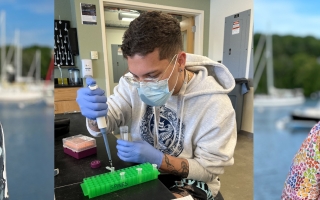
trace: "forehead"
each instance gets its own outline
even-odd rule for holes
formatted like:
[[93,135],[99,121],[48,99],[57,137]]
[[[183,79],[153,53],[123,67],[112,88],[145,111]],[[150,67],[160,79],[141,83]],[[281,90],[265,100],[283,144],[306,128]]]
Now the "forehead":
[[159,57],[159,52],[156,50],[144,56],[139,55],[137,54],[133,56],[127,58],[129,71],[137,75],[142,75],[151,71],[158,70],[162,69],[164,65],[169,63],[167,59],[160,60]]

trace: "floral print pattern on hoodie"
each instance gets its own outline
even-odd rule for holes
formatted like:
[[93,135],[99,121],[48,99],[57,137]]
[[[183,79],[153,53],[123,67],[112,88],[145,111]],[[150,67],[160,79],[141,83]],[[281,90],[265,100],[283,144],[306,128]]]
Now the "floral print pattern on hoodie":
[[299,150],[294,157],[293,162],[290,168],[290,171],[285,182],[284,187],[282,194],[281,199],[286,200],[300,200],[319,199],[320,197],[320,149],[320,122],[318,122],[311,130],[308,136],[304,141],[301,146]]

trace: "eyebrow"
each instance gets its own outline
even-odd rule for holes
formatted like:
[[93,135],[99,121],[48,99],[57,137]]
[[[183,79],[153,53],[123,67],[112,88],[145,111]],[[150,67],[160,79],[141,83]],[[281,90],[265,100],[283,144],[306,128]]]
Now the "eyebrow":
[[[142,75],[143,76],[149,75],[160,71],[156,70],[152,70],[154,71],[151,71],[147,73]],[[133,73],[128,69],[129,72],[135,76],[137,76],[137,75]]]

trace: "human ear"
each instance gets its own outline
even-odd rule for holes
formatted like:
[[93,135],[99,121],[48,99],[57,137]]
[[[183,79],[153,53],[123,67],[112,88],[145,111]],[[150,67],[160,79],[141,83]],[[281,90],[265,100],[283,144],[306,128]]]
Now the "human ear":
[[177,63],[178,61],[179,66],[179,70],[180,72],[184,70],[185,69],[186,57],[186,53],[183,51],[179,53]]

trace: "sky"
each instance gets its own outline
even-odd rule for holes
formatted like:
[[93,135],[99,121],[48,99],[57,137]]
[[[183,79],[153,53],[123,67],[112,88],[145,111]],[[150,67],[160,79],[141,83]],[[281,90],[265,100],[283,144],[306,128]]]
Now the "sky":
[[20,43],[22,47],[34,45],[53,47],[53,43],[54,5],[54,0],[0,0],[0,12],[5,10],[6,34],[6,44],[13,44],[14,38],[15,30],[20,30]]
[[310,0],[306,1],[302,0],[254,0],[254,33],[263,33],[267,32],[275,34],[283,35],[287,35],[304,36],[310,35],[320,39],[320,0]]
[[[304,36],[311,35],[320,39],[320,0],[311,0],[307,1],[299,0],[254,0],[254,32],[269,32],[275,34],[285,35],[289,34],[299,36]],[[0,11],[5,11],[6,15],[6,38],[7,44],[13,43],[15,30],[19,28],[20,34],[20,44],[24,47],[37,44],[37,45],[53,47],[53,32],[54,0],[0,0]]]

